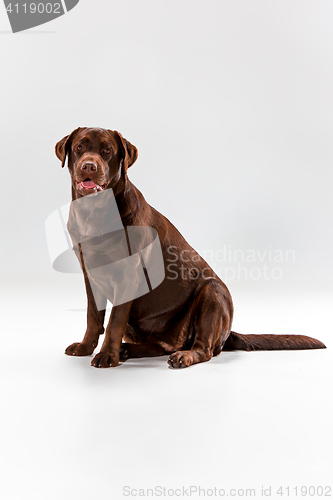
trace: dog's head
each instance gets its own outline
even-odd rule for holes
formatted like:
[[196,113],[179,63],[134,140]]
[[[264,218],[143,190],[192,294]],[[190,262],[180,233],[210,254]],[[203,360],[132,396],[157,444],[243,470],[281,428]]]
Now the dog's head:
[[83,196],[98,192],[108,188],[115,188],[119,186],[122,180],[125,186],[126,181],[127,169],[136,161],[138,154],[137,148],[123,138],[119,132],[98,128],[84,128],[76,128],[72,133],[66,136],[57,143],[55,147],[55,151],[57,156],[64,166],[67,156],[68,158],[68,166],[72,180],[72,187],[79,195]]

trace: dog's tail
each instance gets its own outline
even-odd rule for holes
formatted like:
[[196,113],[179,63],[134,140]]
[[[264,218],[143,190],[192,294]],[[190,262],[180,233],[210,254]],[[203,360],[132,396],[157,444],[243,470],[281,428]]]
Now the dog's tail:
[[244,335],[231,331],[224,345],[223,350],[244,350],[248,351],[259,350],[292,350],[315,349],[327,348],[321,341],[304,335],[274,335],[266,334],[260,335],[254,334]]

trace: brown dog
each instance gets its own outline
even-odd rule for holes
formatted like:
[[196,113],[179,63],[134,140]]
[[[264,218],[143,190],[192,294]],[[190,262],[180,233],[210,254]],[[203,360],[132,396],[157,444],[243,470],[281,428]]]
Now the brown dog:
[[[313,338],[297,335],[242,335],[231,331],[233,305],[229,290],[209,266],[190,246],[170,221],[149,205],[141,193],[127,178],[127,169],[137,160],[137,149],[117,132],[98,128],[78,128],[56,144],[55,152],[63,167],[67,156],[72,183],[72,201],[112,188],[123,226],[147,226],[157,231],[161,245],[165,266],[165,277],[161,284],[144,295],[122,304],[113,306],[101,350],[90,363],[96,367],[116,366],[125,359],[170,354],[168,362],[171,367],[178,368],[209,360],[223,350],[248,350],[310,349],[325,348],[324,344]],[[99,300],[104,301],[104,309],[96,307],[96,295],[92,288],[82,254],[80,243],[76,249],[84,275],[88,300],[87,329],[82,342],[70,345],[64,352],[69,355],[83,356],[92,354],[104,329],[104,321],[106,300],[114,301],[101,282],[93,282],[100,295]],[[85,220],[81,218],[77,223],[84,233]]]

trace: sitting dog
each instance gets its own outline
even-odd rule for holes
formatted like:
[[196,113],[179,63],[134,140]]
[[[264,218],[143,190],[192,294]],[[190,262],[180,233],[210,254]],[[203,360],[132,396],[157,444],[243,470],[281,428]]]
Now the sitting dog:
[[[209,360],[224,350],[248,350],[312,349],[325,348],[323,343],[315,339],[300,335],[242,335],[231,331],[233,315],[233,304],[228,288],[208,265],[187,242],[170,221],[148,204],[141,193],[128,179],[128,168],[134,164],[138,155],[137,149],[118,132],[104,129],[79,127],[57,143],[54,151],[64,167],[67,157],[72,186],[72,206],[68,227],[76,253],[84,274],[88,302],[87,311],[87,329],[82,342],[71,344],[64,352],[69,355],[83,356],[92,354],[98,343],[99,336],[104,333],[104,318],[107,299],[114,304],[105,332],[105,337],[100,352],[92,359],[91,366],[104,368],[117,365],[129,358],[169,355],[168,364],[174,368],[181,368]],[[139,256],[133,270],[133,280],[136,284],[135,292],[116,300],[120,286],[115,276],[119,275],[119,263],[125,255],[119,248],[130,248],[129,232],[125,229],[150,228],[153,235],[149,238],[146,231],[137,231],[136,245],[142,251],[150,245],[153,238],[157,233],[164,262],[164,279],[155,287],[151,287],[144,261],[141,274],[145,278],[146,291],[138,293]],[[110,215],[110,203],[104,202],[106,194],[110,194],[109,200],[116,203],[117,210]],[[94,232],[102,222],[109,227],[107,237],[102,236],[106,231]],[[123,272],[120,282],[128,281],[128,272],[125,279]],[[95,196],[97,201],[88,209]],[[82,202],[86,196],[88,205]],[[117,225],[120,219],[122,226]]]

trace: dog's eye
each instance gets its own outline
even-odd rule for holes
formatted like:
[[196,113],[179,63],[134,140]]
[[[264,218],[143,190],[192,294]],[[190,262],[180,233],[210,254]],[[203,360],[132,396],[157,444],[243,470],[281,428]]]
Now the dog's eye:
[[105,148],[103,151],[103,153],[108,154],[112,153],[111,152],[110,148]]
[[78,151],[82,151],[83,150],[83,146],[82,145],[78,145],[77,148]]

